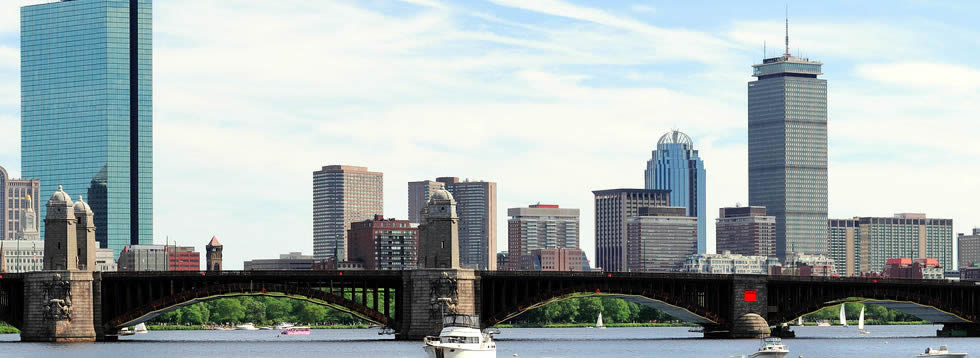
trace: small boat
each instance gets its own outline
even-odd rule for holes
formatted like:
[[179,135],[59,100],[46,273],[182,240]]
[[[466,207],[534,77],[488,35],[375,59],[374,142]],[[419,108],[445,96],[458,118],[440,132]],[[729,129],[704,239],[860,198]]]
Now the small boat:
[[829,322],[821,320],[822,321],[817,322],[817,326],[820,327],[830,327],[831,325]]
[[840,322],[841,326],[848,327],[847,320],[846,322],[845,308],[845,304],[841,304],[840,313]]
[[750,355],[749,358],[784,358],[789,352],[786,346],[782,343],[780,338],[772,337],[767,337],[762,340],[761,345],[757,352]]
[[865,318],[864,313],[865,313],[865,309],[863,306],[859,317],[858,327],[859,333],[860,334],[868,334],[871,332],[869,331],[864,329],[865,322]]
[[443,328],[438,337],[432,336],[425,337],[423,348],[428,358],[489,358],[496,357],[496,346],[491,335],[496,332],[490,330],[480,331],[478,317],[454,314],[443,317]]
[[260,329],[258,330],[273,330],[273,327],[271,326],[263,326],[258,328]]
[[295,326],[292,323],[282,322],[274,326],[274,329],[277,330],[283,330],[287,328]]
[[279,333],[282,335],[310,335],[311,329],[307,326],[294,326],[292,327],[287,327]]
[[251,323],[246,323],[236,326],[235,325],[235,330],[249,330],[247,331],[259,330]]
[[133,335],[136,333],[128,328],[130,327],[124,327],[120,329],[118,333],[118,336],[128,336]]
[[134,328],[134,333],[137,334],[144,334],[148,333],[148,331],[145,324],[143,323],[138,323]]
[[938,349],[933,349],[930,347],[926,349],[924,353],[918,355],[917,357],[941,358],[956,358],[967,357],[968,353],[959,353],[949,352],[947,346],[943,345]]
[[596,328],[604,329],[606,328],[603,323],[602,317],[602,313],[601,312],[598,314],[597,321],[595,327]]

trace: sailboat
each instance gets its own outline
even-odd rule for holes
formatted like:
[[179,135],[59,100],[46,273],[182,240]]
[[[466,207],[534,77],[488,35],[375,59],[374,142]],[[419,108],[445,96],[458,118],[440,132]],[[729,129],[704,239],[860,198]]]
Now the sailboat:
[[846,320],[845,311],[845,304],[841,304],[840,313],[840,323],[842,326],[847,327],[848,325]]
[[604,329],[606,328],[603,323],[601,311],[598,315],[597,321],[595,327],[597,328]]
[[864,317],[865,309],[863,306],[862,308],[859,319],[858,325],[858,329],[860,334],[868,334],[871,332],[869,331],[864,329],[864,325],[865,321]]
[[797,318],[799,319],[798,320],[797,325],[799,326],[803,326],[802,316],[801,316]]

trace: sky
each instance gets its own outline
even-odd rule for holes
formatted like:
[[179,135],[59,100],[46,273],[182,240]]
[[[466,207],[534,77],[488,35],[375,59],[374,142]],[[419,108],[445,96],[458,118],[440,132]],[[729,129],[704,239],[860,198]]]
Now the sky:
[[[294,250],[312,254],[312,172],[330,164],[360,165],[384,173],[385,216],[407,218],[407,182],[449,176],[498,182],[498,250],[507,248],[507,209],[541,202],[581,209],[581,246],[594,261],[594,214],[592,189],[643,188],[643,171],[659,136],[675,127],[691,136],[707,168],[708,249],[712,249],[717,208],[747,202],[746,91],[752,64],[783,52],[785,7],[762,1],[731,2],[507,0],[452,1],[156,0],[153,7],[154,165],[154,241],[196,246],[201,251],[213,234],[224,244],[225,267],[240,270],[245,259],[274,257]],[[972,15],[980,11],[980,3],[908,0],[891,2],[789,1],[790,53],[822,62],[829,89],[829,217],[890,216],[899,212],[923,212],[932,217],[954,219],[954,233],[980,226],[980,146],[974,141],[980,131],[980,31]],[[19,6],[47,1],[25,0],[0,3],[0,164],[14,177],[20,176]]]

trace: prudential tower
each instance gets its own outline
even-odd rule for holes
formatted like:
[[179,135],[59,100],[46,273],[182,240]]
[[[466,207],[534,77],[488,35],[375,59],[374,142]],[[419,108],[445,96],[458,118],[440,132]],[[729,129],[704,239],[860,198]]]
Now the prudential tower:
[[822,63],[804,58],[795,57],[790,54],[787,30],[786,51],[782,56],[764,59],[762,63],[753,65],[753,76],[758,79],[748,83],[748,146],[749,204],[755,206],[766,206],[768,214],[776,217],[776,238],[777,254],[782,260],[789,253],[826,254],[828,200],[827,127],[827,81],[819,78]]

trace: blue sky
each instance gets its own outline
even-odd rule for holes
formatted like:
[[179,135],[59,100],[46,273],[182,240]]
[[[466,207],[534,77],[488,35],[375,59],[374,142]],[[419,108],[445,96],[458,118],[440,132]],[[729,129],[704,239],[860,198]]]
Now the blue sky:
[[[673,127],[690,134],[704,159],[708,177],[709,242],[717,207],[747,202],[746,141],[746,83],[766,44],[771,54],[783,51],[783,6],[769,2],[686,2],[511,0],[471,1],[237,1],[157,0],[154,5],[154,85],[155,237],[201,247],[215,234],[225,244],[226,266],[238,269],[244,259],[272,257],[290,251],[312,252],[312,172],[327,164],[362,165],[385,173],[385,215],[406,218],[407,181],[445,176],[498,181],[498,249],[506,248],[506,208],[541,202],[582,209],[582,245],[591,258],[594,248],[592,190],[620,187],[641,187],[644,166],[659,136]],[[956,233],[980,224],[976,203],[980,201],[980,145],[975,145],[980,109],[980,31],[973,20],[980,3],[933,1],[863,2],[790,2],[790,52],[823,62],[829,86],[830,216],[889,216],[897,212],[924,212],[933,217],[954,218]],[[0,165],[16,176],[20,174],[19,117],[19,7],[39,0],[0,3]]]

